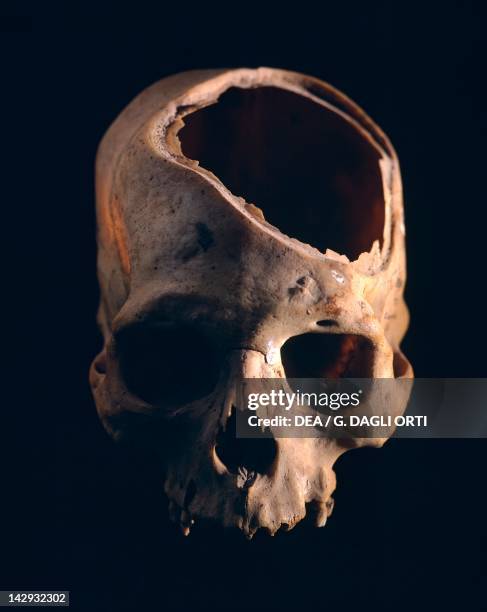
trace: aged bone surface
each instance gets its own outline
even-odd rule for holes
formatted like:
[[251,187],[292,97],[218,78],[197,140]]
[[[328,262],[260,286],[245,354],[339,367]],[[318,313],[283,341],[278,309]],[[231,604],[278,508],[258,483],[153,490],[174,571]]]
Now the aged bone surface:
[[[121,113],[104,137],[97,156],[96,179],[98,234],[98,271],[101,294],[99,318],[105,345],[91,366],[90,381],[100,418],[114,438],[132,436],[154,446],[164,470],[164,486],[173,515],[187,534],[194,521],[209,519],[240,528],[250,537],[261,527],[273,535],[279,528],[290,529],[309,512],[320,527],[331,512],[335,479],[332,465],[350,446],[333,439],[279,438],[241,450],[232,427],[236,382],[243,377],[355,376],[384,378],[412,376],[411,367],[398,347],[409,322],[403,298],[405,259],[401,179],[396,155],[386,136],[353,102],[329,85],[311,77],[279,69],[196,70],[169,77],[146,89]],[[381,444],[384,440],[361,440],[357,444]]]

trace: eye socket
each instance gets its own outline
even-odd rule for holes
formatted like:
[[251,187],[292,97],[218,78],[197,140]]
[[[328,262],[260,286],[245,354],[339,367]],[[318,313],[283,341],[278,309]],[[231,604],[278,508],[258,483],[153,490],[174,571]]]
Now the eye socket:
[[216,386],[220,375],[221,363],[219,354],[206,336],[198,329],[186,325],[160,324],[138,325],[120,331],[115,338],[121,374],[128,390],[150,404],[171,407],[183,405],[209,395]]
[[367,378],[372,376],[373,356],[373,348],[369,340],[361,336],[349,334],[327,334],[309,333],[290,338],[281,349],[281,356],[284,369],[288,378]]

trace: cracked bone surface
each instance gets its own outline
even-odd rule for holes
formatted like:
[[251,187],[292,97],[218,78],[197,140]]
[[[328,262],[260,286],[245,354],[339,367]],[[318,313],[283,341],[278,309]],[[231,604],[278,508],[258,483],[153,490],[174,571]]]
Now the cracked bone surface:
[[[242,378],[325,377],[412,377],[411,366],[398,347],[409,322],[403,298],[405,259],[402,190],[397,156],[385,135],[360,108],[333,87],[315,78],[282,70],[263,68],[186,72],[163,79],[138,95],[111,125],[99,147],[96,168],[98,243],[98,273],[101,295],[98,317],[105,344],[91,365],[90,380],[100,419],[114,439],[133,438],[154,449],[173,517],[187,534],[195,522],[206,519],[241,529],[249,538],[260,528],[270,533],[291,528],[309,512],[318,527],[324,525],[333,507],[334,461],[351,446],[335,438],[280,438],[248,441],[242,446],[235,436],[236,385]],[[355,445],[381,445],[385,440],[361,439]]]

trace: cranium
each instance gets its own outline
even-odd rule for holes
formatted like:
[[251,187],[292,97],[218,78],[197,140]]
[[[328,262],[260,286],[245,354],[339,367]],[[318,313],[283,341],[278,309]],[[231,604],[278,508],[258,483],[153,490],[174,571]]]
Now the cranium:
[[[145,90],[120,114],[103,139],[97,156],[96,179],[98,234],[98,271],[101,294],[99,318],[105,345],[91,366],[90,380],[99,414],[107,430],[116,438],[133,434],[157,449],[170,507],[186,534],[198,519],[215,519],[224,526],[236,526],[250,536],[261,527],[273,535],[279,528],[290,529],[311,509],[316,525],[323,525],[331,511],[335,478],[332,465],[351,445],[335,439],[282,438],[241,443],[230,424],[235,408],[235,387],[241,378],[300,376],[410,377],[412,369],[398,347],[409,322],[402,295],[405,278],[404,230],[401,179],[396,155],[386,136],[360,108],[333,87],[314,78],[281,70],[261,68],[186,72],[164,79]],[[372,438],[355,444],[382,444]]]

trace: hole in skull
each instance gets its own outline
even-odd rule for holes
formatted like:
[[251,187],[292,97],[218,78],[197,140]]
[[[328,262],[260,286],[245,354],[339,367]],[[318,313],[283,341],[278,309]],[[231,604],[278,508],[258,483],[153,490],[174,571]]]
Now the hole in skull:
[[97,374],[104,375],[106,374],[106,355],[104,349],[102,352],[97,355],[93,363],[94,370],[95,370]]
[[255,478],[256,474],[267,474],[275,460],[277,449],[276,444],[273,438],[238,438],[236,435],[236,409],[233,408],[231,416],[227,419],[225,430],[220,429],[216,441],[215,451],[219,458],[229,471],[235,474],[239,473],[247,477],[247,481],[250,485]]
[[201,166],[214,173],[232,193],[262,208],[267,220],[286,234],[323,251],[330,248],[354,260],[363,252],[369,251],[374,241],[382,242],[385,217],[385,208],[378,152],[349,122],[337,113],[297,94],[274,87],[243,89],[233,87],[223,94],[215,104],[187,115],[184,119],[185,125],[178,134],[184,156],[199,161]]
[[129,391],[150,404],[170,407],[182,405],[209,395],[215,387],[219,378],[221,365],[218,353],[207,337],[200,331],[189,326],[166,324],[158,324],[149,325],[136,325],[120,331],[115,338],[121,374]]
[[316,325],[323,327],[330,327],[337,326],[338,324],[336,321],[329,319],[325,320],[323,320],[317,321]]
[[350,377],[365,378],[372,377],[373,357],[373,348],[369,340],[361,336],[349,334],[316,334],[310,333],[292,337],[281,348],[282,361],[287,378],[341,378]]
[[407,375],[411,368],[409,363],[401,351],[399,350],[394,352],[393,362],[393,366],[394,374],[395,378],[403,377]]

